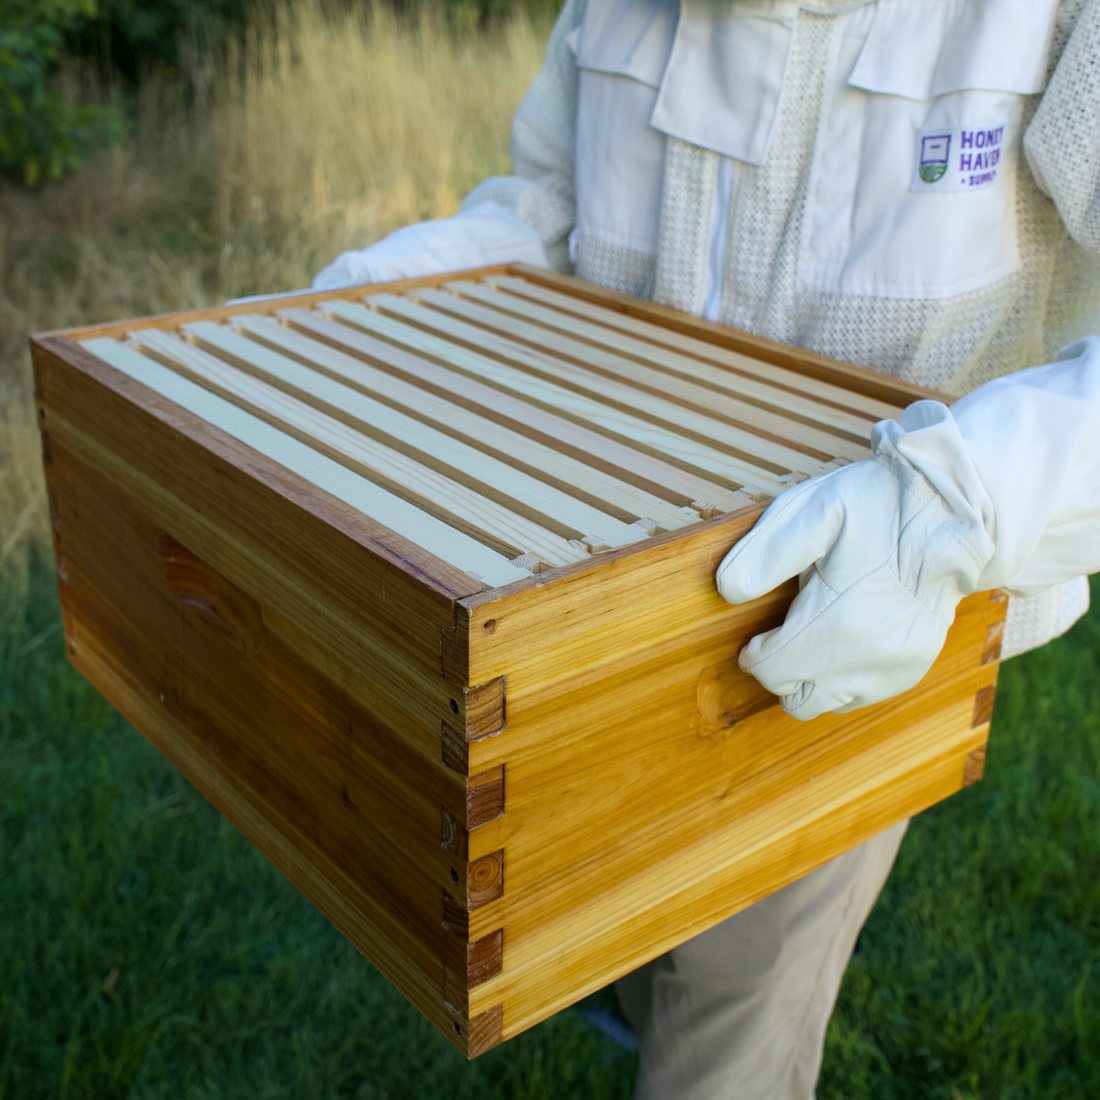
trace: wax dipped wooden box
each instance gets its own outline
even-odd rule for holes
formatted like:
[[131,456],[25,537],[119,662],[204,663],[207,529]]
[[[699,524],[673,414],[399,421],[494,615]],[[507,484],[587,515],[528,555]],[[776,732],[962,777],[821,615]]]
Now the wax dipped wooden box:
[[871,425],[925,392],[876,375],[542,271],[502,268],[376,288],[310,295],[35,337],[37,398],[69,658],[442,1032],[473,1057],[882,830],[981,777],[1006,601],[986,592],[963,601],[940,660],[920,685],[892,702],[803,724],[789,718],[735,663],[748,638],[781,622],[794,584],[737,609],[720,600],[712,580],[717,563],[785,484],[864,456]]

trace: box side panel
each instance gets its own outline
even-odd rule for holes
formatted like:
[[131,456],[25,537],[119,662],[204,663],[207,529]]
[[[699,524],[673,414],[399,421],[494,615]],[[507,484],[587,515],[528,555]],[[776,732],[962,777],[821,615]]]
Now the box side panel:
[[[610,659],[631,661],[646,653],[657,638],[694,637],[701,630],[725,631],[731,643],[742,618],[755,622],[770,615],[781,620],[795,589],[790,585],[744,608],[734,609],[718,596],[713,575],[724,555],[754,525],[766,506],[754,503],[743,510],[662,535],[506,587],[469,596],[459,603],[459,626],[465,621],[469,639],[468,665],[470,678],[477,683],[506,674],[532,688],[562,682],[583,688],[591,670]],[[509,738],[508,753],[515,752],[517,738]]]
[[59,559],[59,578],[69,657],[159,748],[167,743],[170,757],[246,832],[262,832],[265,849],[283,869],[311,865],[306,892],[326,913],[349,906],[360,914],[351,922],[354,941],[437,1023],[443,1019],[443,968],[451,945],[441,924],[443,888],[449,881],[448,856],[440,847],[440,799],[462,810],[465,786],[438,763],[432,770],[395,743],[364,708],[295,653],[266,621],[265,606],[209,571],[114,486],[55,442],[48,470]]
[[[966,758],[984,743],[988,714],[974,716],[991,701],[998,654],[988,641],[999,634],[1005,603],[982,593],[963,603],[940,660],[922,683],[898,699],[850,714],[797,723],[736,666],[736,653],[751,636],[779,624],[795,591],[793,584],[745,607],[731,608],[713,590],[715,565],[754,516],[712,524],[670,543],[591,571],[493,601],[485,596],[463,601],[471,613],[471,663],[482,675],[508,666],[508,727],[500,737],[471,744],[472,765],[504,764],[507,812],[490,827],[471,833],[471,856],[489,847],[503,851],[507,875],[503,900],[505,952],[502,975],[476,992],[475,1004],[503,1001],[505,1038],[700,930],[964,785]],[[544,973],[548,958],[562,962]]]
[[288,823],[266,811],[262,813],[166,719],[163,707],[120,669],[103,658],[94,647],[86,645],[74,649],[70,656],[75,666],[178,770],[268,858],[312,904],[438,1027],[446,1031],[450,1023],[441,1008],[438,962],[403,926],[344,881],[336,867],[321,852],[304,843],[294,844],[287,841]]
[[434,577],[410,576],[403,562],[389,562],[356,517],[315,516],[292,498],[302,487],[267,484],[271,472],[237,454],[232,463],[172,423],[173,408],[149,411],[39,348],[37,395],[69,658],[146,736],[184,771],[463,1052],[471,1055],[500,1042],[500,1009],[470,1017],[467,990],[499,971],[500,933],[473,943],[465,910],[494,900],[501,860],[469,860],[465,837],[470,824],[492,819],[501,794],[491,775],[470,777],[468,761],[445,760],[445,733],[461,742],[503,726],[504,682],[469,686],[465,635],[456,632],[453,600]]
[[[813,779],[828,796],[811,807],[793,795],[776,799],[732,828],[720,829],[709,844],[674,854],[654,866],[650,872],[595,897],[574,919],[543,925],[524,945],[509,942],[502,979],[478,992],[504,1005],[503,1037],[507,1039],[681,943],[894,824],[957,792],[965,784],[963,774],[968,750],[983,743],[988,729],[963,730],[972,702],[966,701],[909,730],[910,737],[892,737],[876,751]],[[719,849],[736,853],[723,861]],[[512,935],[508,920],[504,935]]]
[[466,574],[426,556],[371,521],[119,374],[76,347],[57,341],[34,348],[40,425],[47,438],[68,449],[119,487],[161,528],[251,597],[261,601],[312,649],[315,662],[428,761],[438,760],[441,721],[465,721],[465,699],[440,674],[441,635],[454,636],[454,596],[477,586]]

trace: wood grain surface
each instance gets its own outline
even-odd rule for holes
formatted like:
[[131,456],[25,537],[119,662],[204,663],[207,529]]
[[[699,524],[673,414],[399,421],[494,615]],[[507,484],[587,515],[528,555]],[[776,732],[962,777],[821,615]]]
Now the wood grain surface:
[[[518,275],[533,283],[560,290],[570,295],[720,348],[728,349],[748,358],[772,364],[812,380],[824,382],[880,402],[897,410],[917,400],[932,398],[950,405],[953,396],[890,377],[871,369],[847,363],[687,314],[677,310],[553,272],[517,263],[503,274]],[[449,280],[425,280],[424,285],[438,286]],[[479,270],[477,277],[493,277]],[[411,280],[407,288],[417,289]]]
[[872,423],[930,392],[547,272],[504,267],[86,328],[34,339],[36,390],[68,653],[73,663],[464,1053],[472,1058],[981,776],[994,706],[1007,598],[984,592],[962,601],[940,658],[917,687],[880,705],[797,723],[735,661],[742,645],[782,621],[797,583],[737,608],[722,601],[713,582],[716,565],[787,484],[862,456]]
[[629,440],[631,444],[693,468],[698,473],[722,474],[733,487],[782,491],[782,474],[793,469],[805,475],[821,471],[822,461],[762,438],[750,438],[736,426],[704,423],[701,417],[652,395],[576,367],[546,352],[529,350],[462,319],[453,318],[402,297],[372,294],[367,300],[372,309],[341,302],[321,307],[348,323],[444,361],[459,370],[522,395],[526,400],[608,434]]
[[864,440],[876,420],[896,416],[900,408],[757,359],[602,306],[574,294],[566,294],[515,276],[490,276],[475,284],[467,280],[447,282],[446,288],[460,294],[471,286],[489,287],[503,292],[497,300],[482,298],[499,308],[518,309],[521,302],[554,309],[523,310],[541,323],[575,333],[590,342],[619,350],[720,390],[833,427]]
[[[650,517],[667,530],[683,526],[692,521],[673,504],[477,413],[326,345],[273,320],[260,317],[237,318],[234,327],[257,342],[317,368],[333,378],[361,392],[374,395],[435,428],[448,433],[507,462],[511,468],[538,477],[546,485],[576,497],[628,523]],[[292,391],[339,416],[314,383],[307,395],[294,386]],[[462,473],[449,464],[445,467],[454,477]],[[442,463],[442,456],[434,451],[430,457]]]
[[[446,285],[451,294],[431,288],[415,294],[417,300],[445,312],[451,312],[535,349],[546,349],[586,370],[599,372],[608,378],[629,381],[635,389],[695,412],[696,416],[717,419],[736,430],[746,430],[781,447],[775,459],[788,464],[790,449],[801,451],[796,462],[814,454],[824,459],[842,458],[852,461],[868,457],[866,440],[847,438],[847,433],[832,432],[789,415],[787,410],[746,401],[744,393],[733,387],[717,389],[699,385],[705,365],[687,361],[690,365],[674,373],[665,369],[677,359],[641,341],[611,350],[591,339],[595,326],[583,330],[583,322],[569,323],[570,335],[546,324],[545,315],[557,315],[563,328],[570,321],[558,310],[527,316],[539,307],[523,311],[495,308],[506,297],[480,284],[457,281]],[[704,422],[683,419],[679,421],[708,439],[715,438]],[[583,341],[576,336],[578,327],[591,338]],[[870,425],[865,421],[858,425],[869,435]],[[644,362],[643,355],[655,364]]]
[[739,506],[745,498],[697,473],[682,469],[644,451],[638,451],[580,424],[472,378],[446,369],[432,361],[386,341],[332,321],[319,314],[305,310],[287,309],[278,314],[289,326],[381,368],[415,380],[428,391],[482,415],[509,428],[656,495],[685,505],[696,499],[713,500],[728,511]]

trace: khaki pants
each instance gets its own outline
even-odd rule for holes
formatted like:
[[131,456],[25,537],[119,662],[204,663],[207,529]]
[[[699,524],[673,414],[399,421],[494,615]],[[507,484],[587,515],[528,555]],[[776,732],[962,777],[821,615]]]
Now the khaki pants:
[[640,1065],[634,1100],[810,1100],[820,1068],[826,1028],[856,939],[891,869],[908,822],[902,822],[618,981],[616,989],[622,1009],[639,1037]]

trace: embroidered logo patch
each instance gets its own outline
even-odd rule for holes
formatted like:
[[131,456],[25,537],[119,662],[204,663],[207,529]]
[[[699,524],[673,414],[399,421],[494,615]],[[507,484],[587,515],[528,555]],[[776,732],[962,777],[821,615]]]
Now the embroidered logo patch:
[[995,183],[1002,168],[1005,143],[1006,125],[1002,123],[991,126],[977,127],[924,129],[918,135],[914,172],[909,191],[933,191],[952,192],[971,191],[990,187]]

